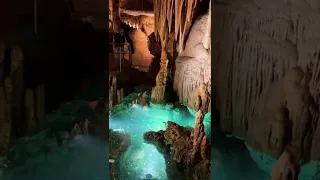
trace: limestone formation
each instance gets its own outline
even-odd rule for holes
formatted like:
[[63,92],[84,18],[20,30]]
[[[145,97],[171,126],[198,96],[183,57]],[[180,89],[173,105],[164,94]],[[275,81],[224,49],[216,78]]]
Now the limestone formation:
[[300,168],[299,161],[294,153],[290,149],[286,149],[279,158],[276,163],[273,167],[271,173],[271,180],[298,180],[298,176],[300,171]]
[[[5,155],[7,151],[7,149],[8,143],[7,145],[6,139],[8,135],[8,131],[10,127],[9,128],[6,126],[10,125],[10,121],[8,124],[7,115],[7,104],[5,88],[4,87],[0,87],[0,155]],[[10,132],[9,133],[10,135]]]
[[26,126],[26,134],[29,135],[33,135],[36,131],[37,133],[38,127],[37,122],[35,116],[35,108],[34,97],[34,93],[32,89],[28,88],[26,89],[25,98],[25,110],[26,118],[25,116]]
[[132,105],[136,104],[141,106],[144,107],[148,107],[150,103],[148,98],[147,95],[147,91],[143,92],[142,94],[142,92],[137,94],[134,98],[132,102]]
[[110,84],[109,89],[109,109],[111,109],[114,105],[122,103],[124,94],[123,93],[123,88],[119,89],[118,90],[117,83],[117,77],[115,76],[109,76],[109,86]]
[[18,46],[13,46],[11,52],[11,67],[10,76],[12,83],[12,120],[17,127],[13,129],[14,133],[18,134],[22,134],[21,130],[23,122],[22,121],[22,109],[21,107],[22,101],[24,94],[24,73],[23,64],[24,56],[20,47]]
[[[319,79],[319,42],[320,34],[318,33],[320,18],[315,15],[319,12],[313,8],[312,1],[278,1],[272,0],[267,2],[258,0],[259,1],[229,1],[225,4],[221,4],[212,6],[212,64],[213,72],[212,76],[213,90],[212,95],[215,99],[215,104],[220,113],[220,129],[239,137],[247,138],[255,150],[277,157],[282,153],[285,144],[292,142],[293,147],[297,150],[298,156],[313,160],[320,159],[319,150],[319,112],[318,106],[320,102]],[[305,73],[310,72],[311,77],[307,87],[294,78],[285,82],[281,79],[288,77],[293,67],[299,67]],[[263,108],[257,106],[257,102],[263,99],[271,99],[264,101],[267,105]],[[285,133],[293,135],[285,138]],[[264,95],[267,90],[270,95]],[[257,120],[252,114],[257,114]],[[281,87],[274,88],[282,83]],[[310,99],[315,103],[309,103]],[[299,77],[299,72],[295,73]]]
[[207,14],[202,17],[196,20],[191,29],[189,37],[186,43],[185,49],[177,58],[175,62],[176,63],[176,67],[174,79],[174,89],[177,93],[180,102],[188,105],[188,107],[196,111],[200,108],[206,112],[210,112],[211,94],[211,58],[210,49],[206,49],[206,48],[202,42],[205,41],[207,44],[207,37],[203,34],[208,34],[207,25],[210,22]]
[[144,134],[144,141],[155,145],[159,152],[163,153],[166,161],[167,166],[166,171],[168,175],[168,179],[187,180],[195,179],[208,180],[210,179],[211,164],[210,163],[210,143],[204,132],[203,119],[204,115],[202,110],[199,110],[196,116],[195,127],[193,130],[190,130],[180,126],[174,122],[168,121],[167,128],[165,131],[153,132],[148,132]]
[[4,80],[4,87],[0,87],[0,155],[6,155],[8,152],[8,147],[10,143],[11,133],[11,114],[12,94],[12,83],[10,78],[6,77]]
[[151,101],[154,103],[162,103],[166,100],[164,98],[166,85],[167,79],[167,70],[168,62],[167,51],[164,47],[164,49],[162,49],[160,63],[160,69],[157,75],[156,80],[156,86],[152,89],[151,96]]
[[45,126],[45,94],[44,85],[42,84],[38,86],[37,85],[35,92],[35,114],[37,122],[39,126],[39,129],[42,130]]
[[254,110],[253,115],[248,124],[248,140],[249,144],[259,151],[266,152],[274,156],[278,157],[281,153],[287,144],[291,144],[298,155],[298,157],[305,158],[309,158],[310,148],[312,144],[312,137],[309,133],[313,123],[311,117],[314,110],[312,104],[312,99],[308,89],[309,78],[300,68],[296,67],[291,69],[284,78],[278,81],[261,93]]

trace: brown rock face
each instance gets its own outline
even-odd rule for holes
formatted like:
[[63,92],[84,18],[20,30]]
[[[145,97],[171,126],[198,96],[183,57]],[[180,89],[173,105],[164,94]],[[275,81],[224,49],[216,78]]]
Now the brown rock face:
[[299,161],[296,156],[290,149],[286,149],[279,158],[274,166],[273,166],[271,174],[271,180],[298,180],[298,176],[300,171],[300,168]]
[[134,104],[137,104],[144,107],[148,107],[150,102],[149,101],[147,97],[147,91],[143,92],[142,92],[138,94],[137,94],[132,102],[132,106]]
[[182,127],[175,123],[168,121],[168,125],[166,131],[152,132],[148,132],[144,134],[144,138],[145,142],[154,144],[160,152],[164,154],[165,159],[167,162],[167,167],[166,169],[169,179],[180,180],[192,180],[196,179],[201,180],[209,180],[210,176],[211,166],[209,149],[210,151],[210,143],[204,133],[203,116],[204,116],[203,111],[200,110],[197,114],[196,118],[195,127],[192,131],[186,129]]
[[27,128],[26,131],[27,131],[26,134],[29,135],[33,135],[38,129],[36,120],[35,115],[35,108],[34,97],[34,93],[32,89],[28,88],[26,91],[25,96],[25,106],[26,118],[25,116]]
[[[314,32],[319,28],[320,19],[318,15],[317,3],[301,1],[286,1],[258,1],[235,1],[213,6],[212,33],[212,55],[213,81],[215,103],[220,113],[220,129],[234,134],[241,137],[248,137],[249,142],[255,149],[278,157],[282,152],[284,145],[291,142],[299,157],[304,157],[314,159],[320,159],[319,147],[319,118],[318,107],[313,108],[312,100],[317,107],[320,101],[319,81],[318,77],[319,71],[319,47],[319,41],[313,41],[320,38],[320,35]],[[310,80],[306,86],[303,82],[304,74],[310,71]],[[257,101],[266,103],[261,107]],[[304,31],[299,31],[305,27],[309,27]],[[293,70],[298,66],[301,70]],[[258,115],[253,118],[253,114]]]
[[123,100],[124,92],[123,94],[123,89],[118,89],[117,86],[117,77],[115,76],[110,76],[109,74],[109,107],[111,110],[112,106],[113,106],[122,102]]
[[312,121],[311,116],[314,111],[311,97],[307,87],[309,80],[309,76],[303,73],[301,69],[297,67],[295,67],[282,79],[275,83],[263,92],[260,97],[255,106],[255,110],[248,127],[248,141],[250,145],[263,152],[267,152],[274,156],[278,157],[281,153],[287,144],[291,144],[301,158],[308,158],[309,150],[312,143],[312,135],[307,133],[310,132]]

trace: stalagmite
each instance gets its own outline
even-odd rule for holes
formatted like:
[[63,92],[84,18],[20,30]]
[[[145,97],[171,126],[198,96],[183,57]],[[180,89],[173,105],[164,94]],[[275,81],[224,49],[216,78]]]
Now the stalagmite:
[[4,87],[0,87],[0,155],[5,155],[7,151],[6,137],[7,133],[7,129],[6,125],[9,124],[6,122],[8,122],[6,114],[7,114],[7,107],[6,92]]
[[12,121],[14,121],[17,126],[17,127],[12,130],[17,131],[14,133],[21,133],[22,123],[22,112],[21,105],[23,97],[24,83],[24,76],[23,63],[24,57],[22,52],[19,46],[14,46],[12,47],[11,56],[11,70],[10,75],[12,82]]
[[121,94],[119,88],[117,91],[117,104],[121,103]]
[[35,107],[36,119],[38,123],[39,129],[42,130],[45,126],[45,93],[44,84],[42,84],[36,87],[35,100]]
[[199,110],[196,115],[195,123],[194,128],[191,133],[191,139],[193,139],[193,147],[191,155],[194,162],[196,160],[201,160],[197,157],[195,156],[200,155],[202,154],[196,154],[200,152],[201,152],[201,146],[203,139],[205,135],[204,131],[204,127],[203,122],[204,114],[202,110]]
[[[3,137],[4,149],[3,153],[6,154],[7,154],[8,150],[8,145],[9,147],[10,142],[12,127],[11,125],[12,121],[12,82],[10,78],[8,77],[7,76],[4,80],[5,96],[5,103],[6,103],[3,110],[5,110],[5,120],[2,125],[4,126],[0,127],[2,134],[3,132]],[[1,96],[3,96],[3,92],[1,92]]]
[[113,103],[116,103],[117,97],[117,77],[115,76],[114,75],[112,79],[113,93],[112,97],[113,95]]
[[124,94],[124,90],[125,89],[121,88],[120,93],[121,98],[121,102],[123,102]]
[[25,98],[25,106],[26,118],[25,116],[27,129],[26,135],[31,135],[37,132],[37,125],[35,117],[35,108],[34,97],[34,93],[32,89],[28,88],[26,89]]

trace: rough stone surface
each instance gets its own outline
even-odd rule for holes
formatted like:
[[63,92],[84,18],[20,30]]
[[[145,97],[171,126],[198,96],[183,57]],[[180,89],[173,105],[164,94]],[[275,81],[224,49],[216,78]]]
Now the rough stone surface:
[[27,88],[25,94],[25,107],[26,117],[25,117],[27,129],[26,127],[26,134],[29,135],[33,135],[38,129],[38,125],[35,116],[35,109],[34,94],[33,90],[29,88]]
[[271,174],[271,180],[298,180],[298,176],[300,171],[300,168],[299,161],[294,153],[288,149],[286,149],[279,158],[274,166],[273,166]]
[[139,93],[133,98],[135,99],[132,101],[132,105],[136,104],[141,106],[144,107],[149,107],[150,103],[150,98],[148,96],[147,91]]
[[[318,5],[315,1],[237,1],[213,5],[212,34],[212,44],[213,92],[216,106],[220,113],[220,128],[224,131],[242,137],[247,137],[256,150],[279,156],[283,150],[283,145],[287,141],[291,142],[300,157],[304,157],[312,159],[320,159],[318,138],[319,134],[318,126],[320,97],[319,84],[319,43],[320,34],[316,33],[320,23]],[[303,74],[295,73],[296,78],[287,81],[278,88],[272,87],[279,83],[294,67],[299,67],[305,73],[310,72],[311,76],[307,88],[298,81]],[[262,112],[257,120],[252,118],[253,114],[263,111],[256,102],[263,98],[274,99],[274,101],[269,100],[267,107],[273,109],[273,113],[266,117],[262,117],[267,112]],[[292,127],[287,130],[292,132],[291,140],[286,140],[284,128],[291,127],[285,123],[292,123]],[[261,94],[269,89],[275,89],[268,92],[280,90],[278,93],[274,92],[274,96]],[[264,142],[257,146],[252,144],[252,140]],[[316,104],[312,109],[311,104],[306,101],[312,101]],[[258,126],[259,120],[265,119],[264,123]],[[311,100],[306,96],[311,95]],[[278,99],[274,97],[277,93]]]
[[196,22],[192,26],[188,40],[187,40],[185,49],[182,54],[178,56],[175,62],[176,66],[174,78],[174,89],[177,93],[179,97],[180,102],[188,105],[188,107],[196,111],[200,108],[206,112],[211,111],[209,104],[211,103],[211,54],[210,50],[206,49],[202,42],[205,37],[207,25],[210,21],[208,23],[208,13],[196,20]]
[[268,88],[263,91],[257,101],[254,112],[248,124],[248,135],[247,139],[249,144],[256,149],[263,152],[267,152],[276,157],[280,156],[287,144],[291,144],[301,158],[307,158],[310,152],[310,148],[312,144],[312,135],[307,133],[312,131],[312,122],[311,115],[316,111],[313,108],[312,99],[308,90],[309,78],[300,68],[296,67],[289,71],[284,78],[276,82]]
[[180,126],[174,122],[168,121],[168,125],[166,131],[152,132],[148,132],[144,134],[144,140],[145,142],[154,144],[160,153],[164,154],[167,166],[166,169],[169,179],[182,180],[192,180],[196,179],[200,180],[209,180],[210,178],[211,165],[210,158],[210,143],[205,135],[204,131],[203,118],[204,116],[203,111],[199,110],[196,116],[195,125],[194,129],[190,131],[190,130]]

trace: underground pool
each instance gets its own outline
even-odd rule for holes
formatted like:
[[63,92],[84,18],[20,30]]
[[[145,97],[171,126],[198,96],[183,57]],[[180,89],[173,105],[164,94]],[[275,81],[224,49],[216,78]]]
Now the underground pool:
[[[109,119],[109,126],[112,130],[123,132],[129,135],[131,140],[131,143],[128,149],[121,155],[119,165],[119,179],[123,179],[140,180],[145,178],[147,174],[151,174],[154,179],[165,180],[167,179],[165,161],[162,155],[158,151],[154,145],[144,143],[143,138],[144,132],[153,131],[165,130],[167,121],[169,120],[185,127],[194,127],[195,112],[189,109],[189,113],[182,112],[180,108],[175,108],[171,105],[156,105],[152,104],[148,107],[141,107],[138,105],[134,105],[130,108],[126,110],[113,115]],[[210,113],[207,113],[204,119],[205,131],[208,137],[210,137],[211,126],[211,118]]]

